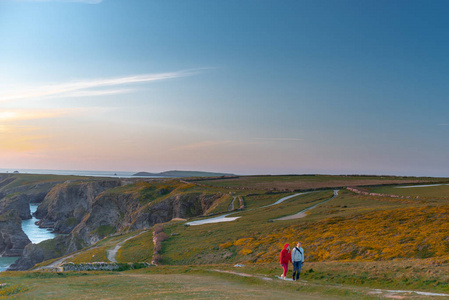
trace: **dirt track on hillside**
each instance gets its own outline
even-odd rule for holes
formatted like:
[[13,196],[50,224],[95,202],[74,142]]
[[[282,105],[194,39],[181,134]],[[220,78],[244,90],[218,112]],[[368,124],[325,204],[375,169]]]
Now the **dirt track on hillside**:
[[306,212],[316,207],[333,199],[337,196],[338,196],[338,190],[335,190],[334,193],[333,197],[331,197],[331,198],[314,205],[303,210],[295,214],[288,216],[276,219],[274,220],[289,220],[302,218],[306,216],[307,216]]
[[111,249],[107,250],[107,257],[109,261],[113,262],[117,262],[115,257],[117,253],[123,244],[129,240],[134,238],[148,231],[143,231],[126,239],[115,245],[115,247]]

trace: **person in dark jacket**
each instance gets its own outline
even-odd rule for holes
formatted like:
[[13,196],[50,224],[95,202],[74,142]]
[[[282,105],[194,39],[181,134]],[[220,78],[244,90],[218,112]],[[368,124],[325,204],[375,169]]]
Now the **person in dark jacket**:
[[280,262],[283,269],[283,273],[281,276],[282,279],[286,279],[286,277],[288,270],[288,266],[289,262],[292,262],[291,257],[290,249],[289,244],[285,244],[283,249],[280,254]]

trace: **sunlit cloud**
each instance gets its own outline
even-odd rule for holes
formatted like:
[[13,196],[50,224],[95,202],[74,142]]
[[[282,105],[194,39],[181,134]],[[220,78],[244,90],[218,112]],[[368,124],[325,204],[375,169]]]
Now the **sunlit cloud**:
[[4,111],[0,112],[0,122],[4,123],[7,122],[12,122],[28,120],[45,119],[59,117],[61,117],[73,111],[74,110],[60,109],[55,110],[16,110]]
[[[132,84],[145,83],[189,76],[196,74],[199,70],[186,70],[182,71],[154,74],[148,74],[106,79],[98,79],[77,81],[62,83],[43,85],[43,86],[28,88],[21,88],[11,92],[0,94],[0,102],[4,102],[27,99],[27,100],[51,97],[72,97],[80,93],[84,96],[97,96],[101,95],[122,93],[126,91],[122,89],[105,90],[104,88]],[[94,90],[102,87],[103,90]]]
[[[63,109],[41,110],[25,110],[9,110],[0,112],[0,150],[4,151],[21,152],[32,151],[37,149],[46,147],[44,140],[49,138],[49,134],[46,126],[37,126],[35,120],[44,120],[64,117],[70,114],[74,114],[84,111],[84,109]],[[26,121],[33,121],[33,125],[29,125]]]
[[37,148],[42,147],[35,141],[44,139],[46,136],[39,133],[41,128],[32,126],[22,126],[0,125],[0,138],[2,142],[0,144],[0,151],[24,152],[34,150]]

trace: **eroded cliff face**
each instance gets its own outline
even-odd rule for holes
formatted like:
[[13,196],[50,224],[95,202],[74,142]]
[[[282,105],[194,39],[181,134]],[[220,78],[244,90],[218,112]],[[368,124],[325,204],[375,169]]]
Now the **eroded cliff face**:
[[34,265],[44,261],[62,256],[66,254],[68,246],[69,240],[68,236],[57,236],[56,238],[49,240],[44,241],[38,244],[34,244],[30,243],[24,249],[21,257],[12,265],[7,269],[12,271],[27,270],[33,267]]
[[22,220],[29,219],[32,217],[30,211],[29,203],[38,203],[42,202],[47,194],[58,182],[42,182],[27,184],[16,184],[16,180],[18,180],[15,176],[2,174],[4,175],[0,175],[0,214],[14,209],[18,211],[19,215]]
[[4,190],[8,194],[18,194],[25,195],[28,199],[30,203],[41,203],[49,192],[55,186],[62,182],[58,181],[51,182],[40,182],[40,183],[20,185],[16,187],[10,188],[7,185]]
[[68,234],[78,224],[79,224],[86,214],[90,212],[96,197],[103,192],[107,190],[121,185],[121,180],[100,180],[85,182],[72,182],[68,181],[54,187],[46,196],[44,200],[39,206],[35,214],[36,218],[40,219],[38,225],[43,228],[53,228],[56,233]]
[[210,194],[208,193],[184,193],[180,194],[175,194],[163,200],[153,204],[147,205],[137,214],[131,215],[130,226],[131,230],[136,230],[153,226],[154,224],[167,222],[175,218],[189,218],[203,215],[213,204],[217,200],[222,197],[221,193]]
[[111,233],[137,230],[147,228],[153,226],[154,224],[167,222],[175,218],[188,218],[202,215],[211,207],[214,202],[223,195],[220,194],[185,193],[177,195],[175,190],[169,196],[159,200],[146,203],[139,197],[134,194],[129,194],[103,193],[96,199],[91,211],[77,227],[73,230],[72,235],[75,238],[80,239],[89,246],[95,243]]
[[23,231],[21,225],[22,220],[21,219],[18,212],[15,210],[10,210],[0,215],[0,256],[21,256],[25,246],[31,242],[27,236]]
[[17,194],[15,195],[8,195],[0,199],[0,213],[5,213],[11,210],[15,210],[19,213],[19,217],[23,220],[30,219],[32,218],[30,210],[30,198],[25,194]]
[[43,215],[43,223],[49,226],[55,226],[55,231],[59,223],[75,219],[77,223],[67,236],[59,237],[54,246],[50,247],[51,243],[46,241],[36,245],[31,245],[27,247],[21,259],[12,267],[16,270],[25,270],[37,263],[64,255],[91,245],[111,234],[147,228],[157,223],[167,222],[175,218],[188,218],[204,214],[222,194],[216,193],[186,192],[185,184],[178,182],[169,187],[165,186],[161,187],[153,183],[137,183],[123,189],[119,181],[95,181],[91,182],[74,184],[67,183],[59,185],[50,192],[39,208],[39,216]]

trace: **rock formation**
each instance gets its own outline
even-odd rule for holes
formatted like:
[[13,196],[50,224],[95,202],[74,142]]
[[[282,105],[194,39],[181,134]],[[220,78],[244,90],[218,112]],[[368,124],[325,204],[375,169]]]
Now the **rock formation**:
[[7,269],[12,271],[23,270],[27,270],[33,267],[34,265],[43,261],[62,256],[66,253],[67,248],[67,244],[69,240],[67,236],[57,236],[56,238],[49,240],[44,241],[38,244],[28,244],[23,251],[23,255],[12,265]]
[[42,202],[47,194],[58,182],[40,182],[28,184],[15,184],[16,178],[15,176],[2,174],[0,177],[0,214],[8,211],[14,209],[18,211],[19,215],[22,220],[29,219],[32,217],[30,211],[29,203],[38,203]]
[[0,215],[0,256],[21,256],[26,245],[30,244],[31,242],[27,236],[23,231],[21,225],[21,219],[18,212],[15,210],[10,210]]
[[[25,270],[42,261],[62,256],[91,245],[111,234],[150,227],[157,223],[167,222],[174,218],[187,218],[202,215],[211,207],[216,200],[223,196],[219,193],[210,193],[188,192],[183,189],[187,184],[176,181],[172,187],[160,186],[156,183],[138,183],[125,190],[111,188],[120,186],[120,180],[109,180],[107,181],[94,181],[76,184],[66,183],[58,185],[49,193],[44,201],[39,207],[37,217],[43,217],[42,223],[50,227],[54,226],[56,232],[66,232],[73,228],[68,235],[59,237],[53,240],[27,246],[23,255],[11,269],[18,270]],[[59,226],[70,222],[76,223],[66,227]]]
[[8,195],[0,199],[0,214],[3,213],[7,212],[11,210],[15,210],[19,213],[19,217],[23,220],[32,218],[30,210],[30,205],[29,207],[30,200],[29,196],[26,194],[16,194],[12,195]]
[[84,182],[72,182],[68,181],[54,187],[47,195],[44,200],[39,206],[35,214],[36,218],[40,219],[38,223],[41,228],[53,228],[56,233],[68,234],[78,224],[79,224],[86,214],[91,211],[93,202],[98,195],[107,190],[121,185],[120,180],[100,180]]
[[222,194],[208,194],[196,193],[176,194],[155,203],[143,203],[139,198],[132,194],[114,194],[105,192],[97,198],[92,207],[92,210],[74,230],[72,234],[85,242],[89,246],[93,244],[111,233],[148,228],[158,223],[163,223],[171,220],[174,218],[188,218],[204,214]]

